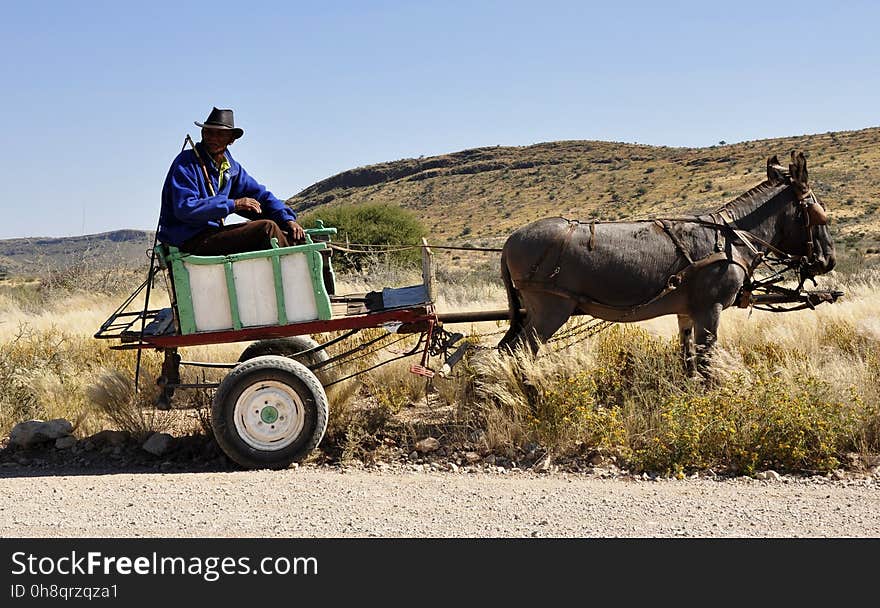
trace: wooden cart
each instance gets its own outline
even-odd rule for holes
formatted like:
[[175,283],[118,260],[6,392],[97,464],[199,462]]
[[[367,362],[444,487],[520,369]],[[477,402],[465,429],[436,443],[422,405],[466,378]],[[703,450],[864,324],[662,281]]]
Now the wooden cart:
[[[329,405],[324,388],[373,368],[330,380],[321,371],[355,357],[390,334],[418,334],[418,345],[398,357],[422,355],[409,371],[429,377],[435,373],[428,366],[429,355],[454,362],[460,358],[466,343],[459,344],[455,353],[449,351],[463,336],[446,332],[434,309],[431,252],[423,239],[422,284],[361,294],[336,295],[329,240],[337,229],[320,227],[306,230],[306,244],[224,256],[194,256],[162,244],[156,244],[148,278],[104,323],[94,337],[120,341],[110,348],[138,350],[137,376],[140,372],[140,351],[152,348],[164,353],[157,408],[170,409],[175,389],[214,388],[211,421],[218,444],[231,459],[245,468],[283,468],[306,457],[320,443],[327,426]],[[183,361],[178,353],[179,347],[252,341],[234,364]],[[185,365],[231,369],[220,383],[181,383],[180,366]],[[172,306],[153,310],[148,305],[154,274],[165,273]],[[382,336],[361,342],[347,351],[330,357],[326,349],[368,328],[385,328]],[[311,335],[342,332],[338,336],[320,345]],[[134,299],[146,290],[144,308],[132,310]]]

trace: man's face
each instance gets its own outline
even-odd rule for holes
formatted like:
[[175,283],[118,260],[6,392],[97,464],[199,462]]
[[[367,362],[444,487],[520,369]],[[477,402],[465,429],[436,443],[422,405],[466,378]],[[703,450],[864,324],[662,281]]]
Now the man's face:
[[209,154],[213,157],[217,157],[224,153],[226,149],[235,139],[234,134],[230,131],[219,129],[202,128],[201,133],[203,143]]

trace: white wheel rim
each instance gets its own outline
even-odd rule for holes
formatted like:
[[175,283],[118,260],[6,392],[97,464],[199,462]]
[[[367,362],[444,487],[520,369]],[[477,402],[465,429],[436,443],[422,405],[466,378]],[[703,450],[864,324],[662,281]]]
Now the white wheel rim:
[[301,435],[305,422],[305,408],[299,394],[287,384],[273,380],[266,380],[248,387],[236,400],[234,414],[235,428],[240,438],[249,446],[255,449],[266,451],[278,451],[290,445]]

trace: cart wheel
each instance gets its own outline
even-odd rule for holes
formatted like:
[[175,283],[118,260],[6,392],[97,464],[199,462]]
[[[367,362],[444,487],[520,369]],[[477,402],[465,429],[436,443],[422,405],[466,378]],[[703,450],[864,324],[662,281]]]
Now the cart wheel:
[[[308,367],[327,360],[329,356],[325,349],[319,350],[304,356],[296,356],[301,352],[319,346],[318,342],[308,336],[303,335],[283,338],[262,340],[252,343],[241,354],[238,361],[243,362],[259,356],[274,355],[292,358]],[[323,384],[327,384],[334,379],[327,369],[319,369],[315,374]]]
[[238,365],[220,384],[213,399],[211,421],[218,444],[231,459],[243,467],[253,469],[261,468],[282,469],[304,458],[319,444],[327,427],[328,403],[323,387],[315,375],[302,364],[287,357],[267,355],[256,357]]

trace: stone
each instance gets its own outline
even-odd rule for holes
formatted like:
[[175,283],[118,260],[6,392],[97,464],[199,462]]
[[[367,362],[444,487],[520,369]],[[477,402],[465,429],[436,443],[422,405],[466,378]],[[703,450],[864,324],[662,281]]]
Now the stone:
[[772,470],[769,470],[761,472],[755,474],[755,478],[760,480],[773,481],[778,481],[782,478],[778,473]]
[[111,430],[103,430],[89,437],[93,442],[100,445],[108,445],[114,447],[122,446],[130,439],[130,435],[127,431]]
[[156,456],[161,456],[167,453],[171,447],[173,441],[173,437],[166,433],[153,433],[142,446],[144,450]]
[[465,452],[465,459],[468,463],[473,464],[478,462],[483,459],[478,453],[471,451]]
[[75,437],[68,435],[69,436],[60,437],[55,440],[55,448],[61,450],[72,448],[76,445],[77,441]]
[[419,441],[415,445],[415,449],[421,453],[425,453],[432,452],[436,450],[441,446],[439,442],[436,438],[428,437]]
[[538,462],[533,465],[533,470],[541,472],[546,472],[550,470],[552,462],[552,458],[549,452],[542,460]]
[[595,467],[599,467],[606,463],[606,459],[601,453],[597,453],[592,455],[589,459],[589,463]]
[[72,423],[65,419],[55,419],[50,421],[32,420],[19,423],[14,426],[10,434],[10,445],[13,445],[24,448],[54,440],[71,434],[73,429]]

